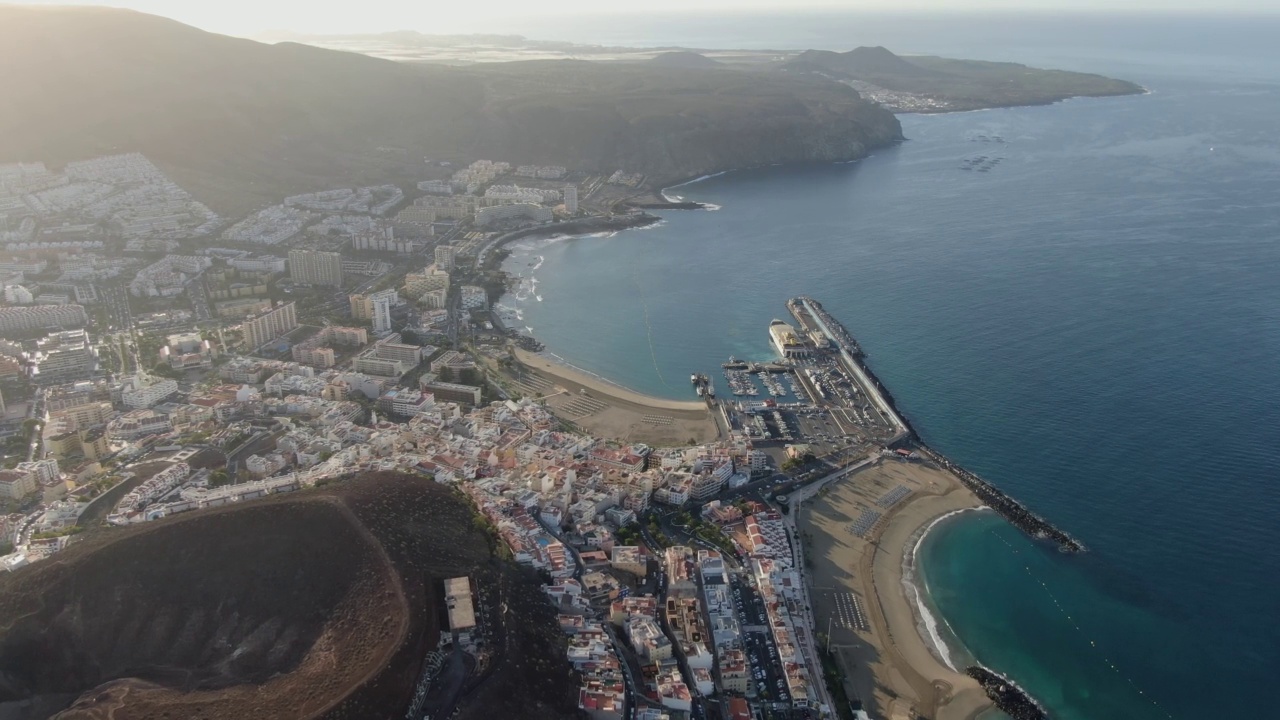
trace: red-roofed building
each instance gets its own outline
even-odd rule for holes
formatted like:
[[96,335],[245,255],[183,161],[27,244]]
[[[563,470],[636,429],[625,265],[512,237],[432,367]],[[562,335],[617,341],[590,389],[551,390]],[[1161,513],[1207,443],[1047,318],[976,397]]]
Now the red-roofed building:
[[752,716],[749,705],[746,700],[742,698],[733,697],[728,699],[726,704],[726,708],[729,720],[752,720]]

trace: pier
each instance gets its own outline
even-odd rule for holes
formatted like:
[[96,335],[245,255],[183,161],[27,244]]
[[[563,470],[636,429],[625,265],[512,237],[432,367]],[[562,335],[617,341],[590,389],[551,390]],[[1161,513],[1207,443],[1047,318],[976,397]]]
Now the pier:
[[811,332],[817,332],[837,350],[841,363],[857,380],[864,390],[867,397],[884,418],[897,432],[885,445],[909,443],[938,465],[950,471],[984,503],[1029,536],[1054,542],[1062,552],[1071,553],[1085,551],[1084,545],[991,484],[926,445],[910,424],[897,410],[892,396],[866,364],[865,354],[852,335],[815,300],[801,296],[788,301],[788,308],[802,327]]
[[909,427],[898,414],[877,379],[864,367],[861,358],[865,357],[859,345],[842,325],[827,314],[820,304],[808,297],[798,297],[788,303],[789,309],[800,324],[810,329],[816,328],[837,350],[846,370],[854,375],[868,397],[887,422],[897,430],[897,435],[886,444],[890,445],[912,434]]

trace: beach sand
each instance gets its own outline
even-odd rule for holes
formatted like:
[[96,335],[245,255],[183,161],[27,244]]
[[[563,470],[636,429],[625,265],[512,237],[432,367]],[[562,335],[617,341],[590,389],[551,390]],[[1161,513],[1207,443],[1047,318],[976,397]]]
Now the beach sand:
[[516,348],[512,352],[525,371],[522,376],[510,378],[523,393],[541,399],[559,417],[575,424],[593,435],[628,442],[640,442],[657,446],[671,446],[709,442],[719,437],[721,430],[712,411],[702,401],[674,401],[644,395],[610,383],[541,355]]
[[[976,498],[951,474],[919,463],[887,458],[831,486],[803,506],[798,519],[812,567],[809,573],[816,631],[825,634],[830,626],[831,648],[845,672],[849,697],[859,697],[872,717],[900,720],[921,716],[941,720],[970,720],[993,706],[976,681],[947,667],[936,657],[924,635],[915,602],[903,584],[904,560],[914,549],[919,536],[934,520],[957,510],[980,506]],[[851,528],[867,509],[884,515],[863,538],[855,535]],[[875,502],[901,485],[912,492],[886,510]]]

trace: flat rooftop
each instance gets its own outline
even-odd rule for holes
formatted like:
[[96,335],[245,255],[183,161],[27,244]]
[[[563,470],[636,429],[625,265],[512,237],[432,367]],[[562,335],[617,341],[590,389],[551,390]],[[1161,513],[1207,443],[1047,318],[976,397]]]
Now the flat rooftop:
[[474,607],[469,577],[447,578],[444,582],[446,600],[449,611],[449,622],[451,631],[462,631],[474,628],[476,624]]

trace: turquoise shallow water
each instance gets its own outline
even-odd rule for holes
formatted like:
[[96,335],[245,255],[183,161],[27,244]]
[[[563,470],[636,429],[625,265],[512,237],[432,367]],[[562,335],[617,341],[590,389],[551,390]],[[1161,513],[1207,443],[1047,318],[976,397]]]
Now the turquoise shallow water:
[[[507,298],[549,348],[574,362],[646,393],[689,398],[688,373],[717,371],[726,357],[769,358],[765,328],[790,296],[810,293],[846,323],[925,439],[1085,541],[1092,552],[1067,557],[1032,542],[992,515],[970,515],[938,527],[922,548],[922,567],[934,604],[964,647],[985,664],[1012,675],[1061,718],[1271,717],[1271,685],[1280,668],[1280,485],[1280,128],[1280,57],[1250,54],[1234,65],[1226,46],[1196,62],[1150,50],[1092,48],[1080,65],[1135,79],[1153,89],[1151,95],[937,117],[903,117],[908,143],[851,165],[751,170],[707,180],[675,191],[722,207],[716,212],[670,213],[658,228],[605,237],[517,243],[507,268],[537,279],[523,299]],[[988,174],[962,170],[961,163],[981,155],[1004,158]]]

